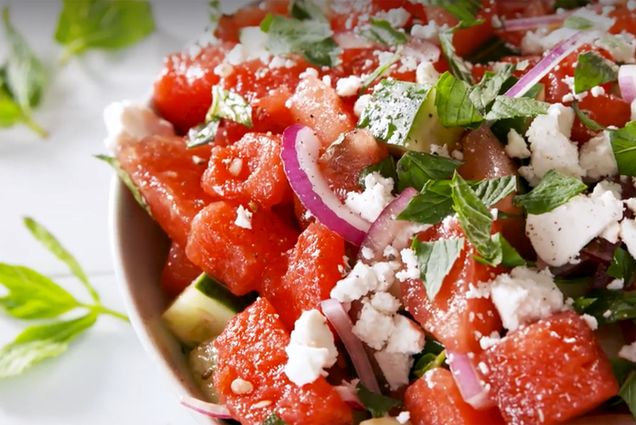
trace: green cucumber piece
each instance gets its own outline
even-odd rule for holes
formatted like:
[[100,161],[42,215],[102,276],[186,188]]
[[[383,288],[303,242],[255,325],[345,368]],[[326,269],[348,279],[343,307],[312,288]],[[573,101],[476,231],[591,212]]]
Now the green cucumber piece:
[[217,366],[217,351],[214,345],[214,339],[210,339],[200,344],[189,353],[188,358],[190,367],[194,380],[205,396],[207,400],[214,403],[218,403],[218,395],[215,388],[213,380],[213,376]]
[[251,299],[244,297],[237,297],[230,292],[220,283],[203,273],[185,289],[165,312],[162,317],[167,326],[184,345],[193,346],[219,335],[223,330],[228,321],[249,304]]

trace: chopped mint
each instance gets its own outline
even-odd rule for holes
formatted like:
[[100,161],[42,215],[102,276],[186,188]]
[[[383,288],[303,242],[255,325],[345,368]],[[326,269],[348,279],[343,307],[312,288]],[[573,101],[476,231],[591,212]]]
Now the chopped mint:
[[574,74],[574,90],[577,94],[591,89],[605,83],[616,81],[618,77],[618,67],[617,65],[594,52],[588,52],[578,55],[577,63]]
[[565,175],[554,170],[550,170],[533,190],[526,194],[516,196],[514,199],[515,204],[521,206],[530,214],[541,214],[549,212],[566,203],[574,197],[588,189],[588,187],[579,179]]
[[377,42],[387,46],[398,46],[406,43],[408,39],[405,33],[392,27],[391,23],[385,20],[371,18],[369,27],[362,31],[362,34],[371,41]]
[[612,147],[618,166],[619,174],[636,177],[636,121],[632,121],[626,125],[623,129],[612,131],[610,135]]
[[462,251],[466,241],[462,238],[442,239],[430,242],[423,242],[416,238],[412,242],[412,248],[415,252],[417,257],[421,280],[423,281],[428,299],[433,301],[441,288],[444,280],[452,268]]

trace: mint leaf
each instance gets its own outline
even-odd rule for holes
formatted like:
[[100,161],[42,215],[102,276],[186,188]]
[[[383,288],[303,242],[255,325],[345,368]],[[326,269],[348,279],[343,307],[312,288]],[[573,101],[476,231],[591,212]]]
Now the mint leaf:
[[11,316],[22,319],[41,319],[55,317],[79,306],[79,302],[68,292],[47,277],[27,267],[5,264],[0,262],[0,284],[8,290],[8,294],[0,298],[0,305]]
[[46,359],[59,356],[66,351],[71,340],[84,331],[95,324],[97,317],[97,313],[90,313],[77,319],[30,327],[26,329],[12,342],[0,349],[0,379],[18,375]]
[[104,155],[96,155],[95,157],[100,160],[108,164],[113,168],[120,179],[126,186],[129,190],[139,205],[152,217],[152,213],[149,206],[145,200],[141,192],[132,180],[130,176],[121,166],[117,158]]
[[453,28],[440,31],[439,36],[440,46],[443,54],[447,59],[451,73],[457,78],[470,84],[472,84],[472,74],[469,65],[457,54],[453,44],[454,33],[460,26]]
[[399,185],[398,187],[400,191],[407,187],[411,187],[417,190],[422,190],[425,184],[431,180],[443,180],[450,179],[455,171],[463,162],[427,153],[412,152],[408,152],[397,162],[397,173]]
[[590,118],[588,114],[579,108],[578,102],[574,101],[571,105],[577,117],[581,122],[584,126],[593,131],[598,132],[605,130],[607,128]]
[[431,242],[423,242],[416,238],[412,242],[412,249],[416,252],[420,272],[420,276],[424,284],[429,301],[433,301],[438,293],[446,277],[452,268],[460,254],[465,244],[464,238],[442,239]]
[[612,261],[607,271],[607,274],[612,277],[619,279],[624,279],[625,286],[629,286],[633,281],[636,274],[636,260],[624,249],[618,246],[614,252]]
[[632,415],[636,418],[636,371],[631,371],[624,382],[619,390],[619,396],[627,405]]
[[23,121],[24,114],[21,108],[18,104],[12,97],[3,83],[2,74],[0,74],[0,128],[9,128]]
[[618,67],[617,65],[594,52],[588,52],[578,55],[577,64],[574,74],[574,89],[577,94],[588,90],[596,86],[606,83],[616,81],[618,77]]
[[482,113],[486,113],[487,109],[501,92],[506,82],[510,79],[515,68],[513,65],[506,65],[504,69],[495,74],[488,72],[485,73],[481,81],[473,87],[470,93],[470,99],[477,109]]
[[579,30],[586,30],[590,29],[594,27],[594,23],[588,19],[581,16],[573,15],[569,15],[565,20],[563,24],[564,27],[567,28]]
[[514,98],[502,95],[496,97],[494,102],[490,110],[486,116],[486,120],[493,121],[505,119],[528,117],[534,117],[545,113],[546,115],[550,104],[526,97]]
[[629,123],[622,129],[611,132],[610,136],[612,147],[618,166],[619,174],[635,177],[636,175],[636,120]]
[[465,27],[476,25],[483,21],[477,19],[476,16],[483,4],[478,0],[423,0],[423,3],[428,5],[441,7],[462,22],[462,26]]
[[496,204],[517,190],[517,181],[516,176],[506,176],[498,178],[482,180],[476,183],[472,182],[468,183],[482,203],[489,207]]
[[71,56],[81,54],[90,49],[120,49],[131,45],[143,39],[155,30],[155,25],[150,2],[145,0],[114,1],[110,0],[62,0],[63,6],[59,17],[55,34],[55,40],[66,47],[66,51],[62,61],[67,61]]
[[362,31],[362,35],[372,41],[380,43],[387,46],[395,46],[405,44],[408,39],[405,33],[395,29],[388,21],[379,19],[371,18],[369,27]]
[[359,128],[368,128],[375,137],[389,144],[403,147],[416,142],[412,133],[413,128],[419,113],[430,92],[431,88],[413,83],[391,80],[383,80],[377,85],[367,106],[363,112],[358,123]]
[[444,349],[441,352],[437,354],[430,352],[426,352],[417,359],[412,369],[411,374],[416,378],[420,378],[428,371],[443,365],[446,359],[446,353]]
[[587,190],[587,186],[577,178],[571,177],[560,173],[554,170],[550,170],[533,190],[526,194],[517,196],[513,199],[515,204],[524,208],[530,214],[541,214],[549,212],[566,203],[571,199],[581,193]]
[[365,78],[363,82],[359,91],[359,95],[363,93],[378,79],[386,74],[390,69],[393,64],[397,63],[400,59],[400,54],[396,53],[386,62],[381,64],[370,74]]
[[312,64],[322,66],[334,66],[338,64],[341,50],[332,37],[332,32],[329,23],[312,20],[301,20],[270,14],[261,22],[261,31],[268,33],[267,48],[274,55],[284,55],[294,53],[302,55]]
[[283,420],[275,413],[271,413],[262,423],[261,425],[287,425],[287,423]]
[[317,4],[311,0],[292,0],[289,5],[290,15],[294,18],[301,20],[321,20],[326,21],[326,18],[322,8]]
[[379,172],[383,177],[388,178],[392,178],[394,182],[398,180],[396,168],[396,164],[395,160],[393,156],[389,155],[388,157],[381,161],[377,163],[364,168],[360,174],[358,181],[360,186],[364,189],[364,180],[367,175],[375,172]]
[[37,240],[58,259],[67,265],[72,274],[79,279],[89,292],[94,301],[99,301],[100,297],[90,283],[86,274],[80,265],[70,252],[65,249],[52,233],[51,233],[42,225],[30,217],[24,217],[24,224],[36,240]]
[[213,86],[212,91],[212,95],[213,101],[211,106],[206,115],[206,121],[210,121],[214,118],[220,118],[229,120],[243,125],[249,128],[253,127],[252,116],[252,109],[248,101],[239,94],[233,91],[224,90],[219,86]]
[[356,387],[357,395],[363,405],[375,418],[384,416],[393,408],[399,406],[402,402],[373,392],[367,389],[362,383],[358,383]]
[[215,139],[220,125],[221,119],[214,117],[206,123],[197,126],[190,129],[187,134],[187,140],[186,144],[189,149],[212,143]]
[[501,263],[502,266],[512,268],[520,266],[526,266],[527,262],[509,242],[499,233],[492,236],[493,241],[501,247],[502,256]]
[[595,290],[583,297],[576,298],[574,306],[579,314],[589,314],[593,316],[597,319],[598,323],[602,325],[614,323],[624,320],[636,319],[636,292],[632,291],[619,291],[602,289],[604,290]]
[[467,238],[475,247],[480,256],[485,262],[495,265],[500,263],[501,259],[501,246],[495,243],[491,238],[491,234],[493,218],[488,208],[480,199],[467,182],[456,172],[451,182],[451,186],[453,205],[453,210],[457,213],[458,219]]
[[456,78],[446,71],[439,79],[436,86],[436,93],[435,104],[441,123],[446,127],[469,126],[483,121],[483,118],[470,98],[471,92],[471,86],[466,82]]

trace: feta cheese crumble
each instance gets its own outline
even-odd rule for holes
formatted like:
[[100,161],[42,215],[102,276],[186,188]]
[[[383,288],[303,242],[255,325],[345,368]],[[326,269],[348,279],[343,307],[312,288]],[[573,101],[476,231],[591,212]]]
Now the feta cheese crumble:
[[285,373],[291,381],[300,386],[313,382],[321,376],[327,376],[325,370],[335,364],[338,354],[332,334],[323,315],[318,310],[304,311],[296,322],[290,338],[290,342],[285,350],[288,356],[288,361],[284,368]]
[[619,357],[623,358],[632,362],[636,363],[636,341],[630,344],[626,345],[623,346],[620,350],[618,354]]
[[349,97],[357,95],[358,92],[362,86],[363,81],[360,77],[352,75],[353,76],[346,77],[339,80],[336,85],[336,93],[341,97]]
[[591,139],[583,145],[580,151],[580,165],[585,171],[588,178],[597,179],[604,177],[610,177],[618,174],[618,168],[611,144],[609,132],[605,131]]
[[250,230],[252,229],[252,225],[251,221],[253,214],[251,211],[245,208],[241,204],[237,209],[237,216],[234,223],[238,227]]
[[346,193],[345,205],[365,219],[371,222],[374,222],[387,205],[395,199],[392,193],[394,182],[392,178],[385,178],[378,172],[373,172],[364,177],[365,190],[361,193],[355,192]]
[[104,121],[107,131],[107,137],[104,142],[107,149],[112,152],[115,152],[119,144],[128,141],[139,141],[144,138],[155,135],[162,136],[174,136],[174,130],[172,124],[160,118],[148,107],[140,104],[136,104],[130,101],[112,102],[105,109],[103,115]]
[[532,155],[524,139],[515,129],[511,128],[508,133],[507,138],[507,144],[505,147],[505,151],[508,156],[512,158],[516,158],[523,159],[528,158]]

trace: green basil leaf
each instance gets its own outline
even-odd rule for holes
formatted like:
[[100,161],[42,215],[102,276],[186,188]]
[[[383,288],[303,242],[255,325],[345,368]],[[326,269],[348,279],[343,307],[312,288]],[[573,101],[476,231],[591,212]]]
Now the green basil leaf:
[[482,180],[476,183],[472,182],[468,183],[480,200],[485,206],[490,207],[496,204],[517,190],[517,180],[515,176],[506,176],[499,178]]
[[424,374],[430,370],[434,369],[443,365],[446,359],[446,353],[444,350],[438,354],[436,354],[429,352],[425,353],[418,358],[414,364],[414,365],[410,374],[416,378],[421,378]]
[[8,294],[0,298],[0,304],[10,316],[22,319],[41,319],[55,317],[76,307],[80,304],[72,295],[47,277],[27,267],[5,264],[0,262],[0,284],[8,290]]
[[71,340],[84,331],[94,325],[98,314],[92,313],[77,319],[30,327],[26,329],[12,342],[0,349],[0,379],[19,375],[28,369],[49,358],[56,357],[62,354],[66,351]]
[[449,64],[450,71],[455,77],[472,85],[472,74],[469,65],[457,54],[453,44],[454,33],[459,27],[452,28],[440,31],[439,36],[440,47]]
[[137,202],[151,217],[153,216],[149,206],[145,200],[140,190],[135,184],[128,173],[122,168],[117,158],[104,155],[96,155],[95,157],[100,160],[110,165],[115,171],[120,179],[126,186],[129,190]]
[[436,93],[435,104],[441,123],[446,127],[468,126],[482,122],[483,118],[470,98],[472,89],[469,84],[461,80],[446,72],[439,79],[436,86]]
[[589,4],[591,0],[556,0],[554,6],[555,9],[561,8],[566,9],[573,9],[585,6]]
[[424,224],[436,224],[453,213],[453,203],[451,193],[450,181],[439,181],[431,180],[424,185],[420,194],[414,197],[406,208],[398,215],[398,219]]
[[269,415],[262,423],[262,425],[287,425],[287,423],[283,420],[274,412]]
[[71,253],[63,247],[53,234],[48,231],[44,226],[33,219],[29,217],[24,217],[24,224],[36,240],[37,240],[58,259],[67,265],[72,274],[80,280],[89,291],[94,301],[99,301],[99,295],[91,285],[87,276],[83,269]]
[[387,414],[391,409],[400,405],[400,401],[373,392],[367,389],[362,383],[357,383],[356,389],[358,397],[367,410],[371,413],[373,417],[381,417]]
[[8,56],[8,60],[5,67],[5,72],[6,85],[13,98],[27,116],[33,107],[38,106],[41,100],[44,88],[46,84],[46,71],[43,65],[40,61],[34,54],[24,38],[20,35],[12,25],[10,21],[9,8],[5,7],[2,12],[2,16],[6,38],[9,47]]
[[216,118],[226,119],[243,125],[249,128],[253,127],[252,116],[252,108],[248,101],[239,94],[233,91],[228,91],[223,89],[219,86],[213,86],[212,91],[213,102],[206,116],[206,123]]
[[143,39],[155,30],[155,25],[150,2],[146,0],[131,0],[123,1],[101,0],[63,0],[63,7],[59,17],[55,34],[55,40],[66,47],[66,52],[63,60],[68,60],[71,56],[80,54],[89,49],[120,49],[131,45]]
[[367,106],[363,112],[358,123],[359,128],[368,128],[375,137],[391,145],[408,146],[412,138],[412,130],[415,126],[418,115],[431,90],[430,87],[396,80],[383,80],[377,85]]
[[477,109],[485,114],[488,108],[500,93],[505,84],[512,76],[515,67],[511,65],[506,65],[504,69],[494,74],[490,72],[486,72],[480,82],[475,86],[474,86],[469,95],[470,99]]
[[632,291],[626,291],[606,290],[599,290],[593,291],[585,296],[576,299],[574,306],[579,314],[589,314],[595,317],[599,324],[603,325],[613,323],[624,320],[636,319],[636,292]]
[[200,125],[192,128],[188,131],[187,138],[187,148],[193,148],[213,143],[217,134],[221,119],[214,117],[206,123]]
[[294,53],[302,55],[312,64],[322,66],[336,66],[339,62],[340,49],[332,37],[333,33],[328,23],[314,20],[301,20],[270,14],[261,22],[261,31],[268,33],[267,48],[272,54],[279,55]]
[[2,80],[0,78],[0,128],[8,128],[13,126],[22,122],[24,118],[24,114],[21,107],[16,102],[2,84]]
[[577,117],[585,127],[593,131],[598,132],[606,130],[606,127],[600,124],[591,118],[589,116],[586,112],[580,109],[576,101],[571,104],[571,105]]
[[594,52],[588,52],[578,55],[577,63],[574,74],[574,87],[575,93],[580,93],[605,83],[616,81],[618,77],[618,67],[617,65]]
[[625,286],[629,286],[633,281],[636,274],[636,260],[624,249],[618,246],[614,252],[612,261],[607,271],[609,276],[619,279],[624,279]]
[[302,20],[319,20],[326,21],[326,17],[322,8],[312,0],[292,0],[289,6],[290,16],[297,19]]
[[563,24],[564,27],[567,28],[579,30],[586,30],[590,29],[594,27],[594,23],[588,19],[581,16],[573,15],[569,15],[565,20]]
[[495,243],[501,246],[502,255],[501,266],[512,268],[520,266],[526,266],[527,262],[509,242],[499,233],[492,236]]
[[611,132],[610,137],[613,151],[617,162],[620,175],[624,175],[636,177],[636,120],[629,123],[622,129]]
[[369,28],[362,31],[362,35],[372,41],[380,43],[387,46],[396,46],[404,44],[408,41],[408,39],[405,33],[392,27],[391,23],[385,20],[379,19],[371,18]]
[[501,247],[491,239],[491,234],[493,218],[488,208],[480,199],[467,182],[456,172],[450,185],[451,186],[453,205],[453,210],[457,213],[458,219],[467,238],[475,247],[480,256],[485,262],[495,265],[500,263],[502,254]]
[[386,62],[381,64],[370,74],[364,79],[358,94],[363,94],[373,83],[388,72],[392,66],[400,60],[400,54],[396,53]]
[[632,415],[636,418],[636,371],[630,372],[625,381],[622,385],[619,391],[619,396],[627,405]]
[[490,121],[494,121],[504,119],[527,117],[534,117],[545,113],[546,115],[550,104],[526,97],[514,98],[507,96],[501,95],[496,97],[494,103],[485,118]]
[[482,23],[476,16],[483,4],[478,0],[423,0],[423,3],[428,5],[441,7],[462,22],[462,27],[469,27]]
[[530,214],[541,214],[549,212],[566,203],[571,199],[581,193],[587,190],[587,186],[577,178],[571,177],[560,173],[554,170],[550,170],[542,179],[540,183],[530,192],[523,195],[519,195],[514,198],[514,204],[521,206]]
[[407,187],[412,187],[419,191],[423,189],[424,185],[431,180],[446,180],[451,178],[454,172],[462,163],[461,161],[430,154],[410,151],[403,155],[397,164],[398,187],[400,191]]
[[361,187],[364,188],[364,180],[367,175],[375,172],[379,172],[383,177],[388,178],[392,178],[394,182],[398,180],[396,168],[396,163],[394,157],[389,155],[388,157],[381,161],[375,164],[369,166],[362,170],[360,174],[358,182]]
[[465,244],[464,238],[442,239],[431,242],[423,242],[416,238],[412,242],[412,248],[416,254],[420,271],[420,276],[424,284],[429,301],[433,301],[441,288],[442,284],[458,258]]

